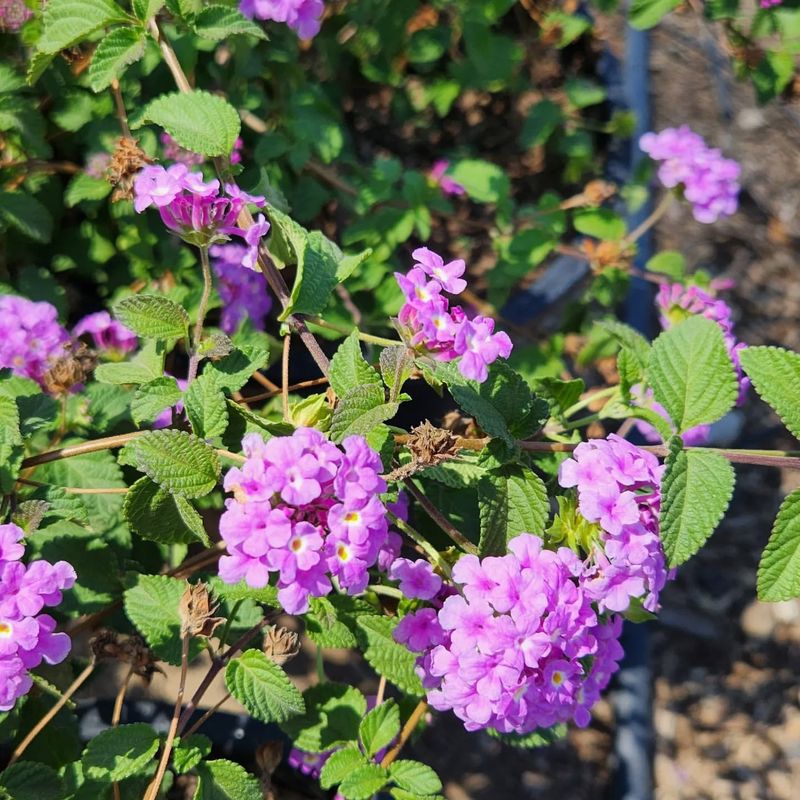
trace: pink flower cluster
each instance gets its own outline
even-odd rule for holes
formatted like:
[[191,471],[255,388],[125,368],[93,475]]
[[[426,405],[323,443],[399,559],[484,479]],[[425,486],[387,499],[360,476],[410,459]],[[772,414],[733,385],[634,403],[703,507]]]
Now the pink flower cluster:
[[640,148],[652,158],[661,162],[657,175],[666,188],[682,187],[684,196],[692,205],[694,219],[702,223],[714,223],[719,217],[732,215],[738,207],[739,179],[741,171],[740,165],[735,161],[723,157],[720,150],[708,147],[703,138],[684,125],[679,128],[669,128],[657,133],[645,133],[640,140]]
[[501,557],[462,556],[452,570],[459,593],[446,598],[438,611],[429,607],[404,616],[394,631],[395,638],[420,655],[417,668],[426,689],[429,703],[438,710],[453,710],[469,730],[493,728],[500,732],[524,734],[573,719],[582,727],[590,721],[590,710],[609,681],[623,652],[618,640],[621,629],[621,617],[599,618],[585,589],[584,564],[571,549],[546,550],[540,537],[524,533],[509,542],[509,553]]
[[429,173],[430,179],[441,188],[443,195],[462,196],[466,193],[465,187],[446,174],[451,162],[445,160],[437,160],[433,165]]
[[661,325],[665,330],[690,316],[701,315],[718,324],[722,331],[728,353],[734,366],[739,383],[739,391],[737,405],[741,405],[745,400],[751,381],[744,375],[740,362],[740,351],[747,345],[737,341],[734,331],[733,311],[727,303],[697,286],[685,286],[677,284],[661,284],[656,299]]
[[24,566],[20,561],[25,549],[21,543],[23,531],[14,524],[0,525],[0,712],[10,710],[19,698],[25,695],[33,685],[29,670],[36,668],[44,661],[50,664],[60,663],[72,647],[67,634],[55,632],[56,622],[50,615],[40,613],[45,606],[56,606],[62,601],[62,591],[72,587],[76,579],[75,570],[66,562],[49,563],[40,559]]
[[314,428],[299,428],[289,437],[274,437],[266,442],[257,434],[247,434],[242,443],[246,461],[241,468],[233,468],[225,475],[224,488],[234,494],[221,518],[220,533],[229,553],[220,560],[219,573],[224,582],[235,583],[243,579],[252,587],[264,587],[277,572],[278,599],[289,614],[305,613],[310,596],[324,596],[332,590],[331,577],[336,579],[340,587],[352,595],[363,592],[368,582],[368,569],[375,564],[387,540],[386,509],[379,496],[386,488],[380,458],[360,435],[346,438],[339,449]]
[[90,337],[94,349],[102,352],[110,358],[118,361],[126,354],[136,349],[138,342],[136,335],[129,329],[121,323],[113,319],[107,311],[101,311],[84,316],[74,327],[72,333],[75,338],[85,335]]
[[778,6],[782,4],[782,0],[760,0],[760,7],[763,9],[767,9]]
[[398,315],[400,330],[411,346],[424,350],[438,360],[449,361],[459,359],[458,368],[463,377],[482,383],[488,376],[488,366],[499,357],[508,358],[512,349],[511,340],[505,332],[494,333],[494,320],[479,315],[470,320],[460,306],[450,308],[448,299],[441,292],[460,294],[466,287],[466,281],[461,277],[465,270],[464,260],[458,259],[445,264],[441,256],[425,247],[413,250],[414,266],[407,274],[394,273],[396,280],[406,299]]
[[[203,155],[181,147],[168,133],[164,132],[160,137],[164,158],[179,163],[189,167],[202,165],[205,159]],[[243,141],[240,136],[235,141],[234,146],[229,158],[230,164],[237,164],[242,161],[241,150],[243,146]]]
[[239,9],[246,17],[285,23],[296,32],[301,39],[311,39],[319,33],[324,6],[323,0],[240,0]]
[[9,368],[17,375],[41,382],[52,360],[65,354],[64,346],[69,342],[69,333],[59,324],[57,309],[48,302],[36,302],[14,295],[0,295],[0,369]]
[[577,487],[580,514],[587,520],[599,525],[602,534],[587,563],[583,586],[587,596],[598,604],[600,611],[622,612],[628,609],[632,599],[640,599],[644,608],[652,612],[657,611],[659,594],[669,577],[659,535],[660,486],[663,468],[654,456],[613,433],[605,440],[597,439],[579,444],[570,458],[561,463],[558,479],[563,488]]
[[0,0],[0,31],[5,31],[16,32],[21,28],[23,24],[33,16],[33,12],[29,9],[24,0]]
[[223,304],[220,321],[220,328],[229,335],[234,333],[243,319],[249,318],[255,328],[259,330],[265,330],[265,319],[271,308],[272,303],[263,274],[256,270],[243,270],[242,266],[247,254],[247,249],[244,245],[230,243],[211,246],[210,251],[212,265],[218,279],[218,291]]
[[146,166],[138,174],[134,182],[134,208],[138,214],[152,205],[157,208],[165,225],[191,244],[204,246],[227,241],[232,234],[241,237],[248,247],[241,265],[256,270],[259,244],[270,228],[263,214],[259,214],[254,225],[246,230],[238,227],[238,217],[248,202],[262,208],[265,204],[265,197],[249,195],[234,184],[227,184],[221,192],[219,180],[204,181],[202,173],[189,171],[185,164],[178,163],[166,168],[155,165]]

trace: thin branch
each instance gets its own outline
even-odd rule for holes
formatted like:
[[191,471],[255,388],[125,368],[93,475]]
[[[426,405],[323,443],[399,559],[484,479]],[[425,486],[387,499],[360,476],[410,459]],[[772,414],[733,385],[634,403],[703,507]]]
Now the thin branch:
[[[328,384],[330,380],[326,377],[321,377],[292,384],[288,388],[290,392],[307,388]],[[243,401],[248,404],[254,403],[273,398],[281,393],[281,388],[275,386],[275,389],[261,394],[251,396],[243,397]]]
[[41,453],[22,460],[21,469],[25,469],[47,463],[94,452],[122,447],[134,439],[147,433],[149,431],[136,431],[128,433],[92,440]]
[[121,93],[119,82],[116,78],[111,81],[110,87],[114,98],[117,115],[123,136],[128,139],[133,139],[129,126],[126,109],[124,103]]
[[638,226],[623,239],[623,243],[634,243],[660,220],[669,208],[675,198],[674,194],[668,190],[664,195],[652,213]]
[[[255,381],[267,389],[275,395],[280,394],[281,388],[260,372],[256,371],[252,376]],[[249,398],[247,402],[250,402]]]
[[214,706],[210,708],[191,726],[182,735],[182,739],[186,739],[196,732],[213,714],[217,712],[220,708],[231,696],[230,692],[226,692],[223,696]]
[[397,758],[403,747],[414,731],[428,707],[426,700],[420,700],[418,704],[404,725],[397,743],[384,757],[379,765],[385,769]]
[[332,323],[315,316],[308,316],[307,321],[311,324],[330,330],[338,332],[344,335],[349,335],[355,330],[360,341],[382,346],[404,346],[404,341],[385,338],[362,332],[356,328],[350,328]]
[[203,281],[203,289],[199,306],[197,318],[193,334],[192,349],[188,370],[187,381],[187,386],[192,383],[197,374],[200,358],[200,348],[204,327],[204,323],[211,291],[212,281],[208,250],[206,246],[199,247]]
[[55,488],[60,489],[69,494],[84,495],[100,495],[125,494],[129,491],[129,487],[113,487],[87,488],[64,486],[58,486],[24,478],[18,478],[16,483],[38,488]]
[[283,420],[289,422],[289,364],[291,340],[291,334],[287,334],[283,339],[282,362],[281,372],[282,376],[282,398]]
[[[111,728],[117,727],[120,721],[125,697],[129,684],[134,673],[134,666],[131,664],[124,680],[116,696],[111,721]],[[121,795],[118,782],[114,781],[112,785],[114,800],[121,800]]]
[[474,555],[478,555],[478,548],[470,541],[446,518],[414,484],[410,479],[405,479],[404,484],[409,492],[417,501],[436,524],[460,547],[466,552]]
[[78,675],[59,699],[51,708],[36,724],[14,750],[9,760],[9,766],[17,761],[31,743],[69,700],[74,694],[87,680],[95,669],[96,663],[93,658],[85,669]]
[[375,700],[375,707],[380,706],[384,700],[387,681],[385,675],[381,675],[380,678]]

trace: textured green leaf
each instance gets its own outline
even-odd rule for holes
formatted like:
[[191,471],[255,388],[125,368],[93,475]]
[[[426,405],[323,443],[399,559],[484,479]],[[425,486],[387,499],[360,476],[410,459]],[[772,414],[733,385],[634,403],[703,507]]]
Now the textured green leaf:
[[588,208],[575,211],[573,218],[573,224],[578,232],[602,240],[618,241],[624,237],[626,229],[625,222],[620,216],[609,209],[603,208]]
[[631,327],[614,319],[610,318],[598,321],[597,325],[611,335],[623,349],[629,351],[643,373],[646,369],[650,358],[651,345],[640,333]]
[[698,425],[715,422],[730,410],[737,397],[738,385],[733,366],[727,351],[721,329],[716,323],[701,316],[694,316],[663,332],[653,344],[647,372],[656,399],[666,410],[680,433]]
[[168,376],[160,376],[139,386],[135,392],[130,406],[131,416],[136,425],[140,426],[144,423],[152,423],[164,410],[173,406],[180,400],[183,394],[177,384],[175,378]]
[[70,181],[64,193],[64,203],[69,209],[86,200],[99,200],[104,198],[111,192],[113,188],[109,182],[101,178],[96,178],[82,172],[74,176]]
[[420,680],[415,671],[416,656],[404,646],[397,643],[392,636],[398,620],[380,616],[365,616],[358,619],[357,623],[363,634],[364,657],[378,674],[385,677],[406,693],[416,696],[421,696],[423,692]]
[[798,386],[800,386],[800,355],[781,348],[763,346],[747,348],[741,351],[740,357],[743,368],[761,398],[773,408],[791,433],[800,439],[800,398],[798,398]]
[[17,402],[13,398],[6,395],[0,394],[0,491],[7,493],[11,492],[16,481],[23,453],[21,445],[23,441],[20,429],[20,417]]
[[244,580],[236,584],[227,584],[217,577],[213,577],[208,581],[215,595],[233,603],[246,600],[251,600],[255,602],[277,607],[277,589],[270,585],[260,588],[254,588],[247,585]]
[[349,649],[357,647],[357,618],[365,614],[376,614],[374,607],[362,600],[345,595],[331,595],[327,597],[311,598],[310,611],[303,616],[307,634],[319,647]]
[[297,748],[310,753],[321,753],[355,740],[358,734],[358,727],[367,710],[367,703],[364,697],[356,688],[341,684],[328,682],[308,688],[303,694],[306,710],[305,714],[291,718],[281,726],[292,739]]
[[342,442],[348,435],[359,434],[366,436],[377,426],[395,416],[399,407],[397,402],[385,403],[382,385],[370,383],[354,387],[341,397],[332,417],[330,432],[331,439],[335,442]]
[[563,418],[564,413],[579,400],[585,388],[585,384],[582,379],[562,380],[550,377],[546,377],[538,380],[535,385],[537,394],[550,403],[551,415]]
[[565,738],[567,734],[567,726],[564,724],[557,724],[549,728],[539,728],[528,734],[509,734],[501,733],[493,728],[488,728],[487,731],[490,736],[516,748],[525,749],[539,747],[550,744]]
[[187,312],[178,304],[161,295],[132,295],[118,302],[113,309],[114,316],[122,323],[143,338],[169,339],[179,339],[187,336],[189,320]]
[[42,34],[37,43],[38,50],[47,54],[53,54],[70,47],[82,40],[95,31],[115,21],[124,21],[126,16],[124,11],[111,0],[51,0],[44,6]]
[[680,437],[675,437],[670,443],[670,453],[666,461],[666,469],[662,482],[662,497],[660,519],[660,533],[669,565],[676,566],[686,561],[705,543],[723,517],[732,496],[735,480],[735,475],[732,465],[721,455],[715,452],[693,449],[684,451]]
[[[362,385],[373,384],[382,388],[380,377],[373,367],[371,367],[363,357],[357,331],[353,331],[339,346],[331,361],[330,368],[330,385],[339,397],[343,397],[350,390]],[[383,395],[381,391],[381,400]]]
[[191,498],[205,496],[215,487],[220,474],[220,464],[215,451],[199,438],[183,431],[175,430],[157,430],[146,432],[132,441],[128,446],[138,468],[153,481],[171,492]]
[[305,713],[303,697],[281,668],[267,658],[263,652],[253,649],[247,651],[227,665],[225,676],[226,686],[233,696],[256,718],[264,722],[284,722],[292,716]]
[[396,738],[400,731],[400,718],[399,709],[393,699],[389,699],[375,707],[364,717],[359,727],[359,739],[367,755],[371,757],[386,747]]
[[[187,585],[186,581],[159,575],[138,575],[134,586],[124,592],[124,606],[126,615],[147,641],[150,647],[157,656],[171,664],[178,666],[181,662],[181,621],[179,609],[180,602]],[[202,648],[198,639],[192,639],[189,656],[193,658]]]
[[159,736],[150,725],[143,723],[135,723],[107,729],[92,739],[83,754],[82,763],[85,775],[91,779],[111,781],[120,781],[133,776],[146,773],[154,767],[154,758],[159,746]]
[[350,745],[334,752],[324,763],[320,776],[320,784],[324,789],[328,789],[341,782],[352,771],[368,764],[367,760],[355,745]]
[[185,395],[185,409],[195,435],[204,439],[220,436],[224,433],[228,425],[228,415],[226,398],[216,381],[215,374],[211,372],[205,372],[191,383]]
[[520,137],[520,142],[525,149],[545,144],[550,137],[564,119],[564,112],[558,104],[546,98],[532,106],[525,120]]
[[216,41],[222,40],[232,35],[247,35],[266,40],[267,36],[264,31],[259,25],[236,9],[226,5],[211,5],[202,9],[194,19],[193,28],[199,36]]
[[498,203],[507,199],[510,192],[510,180],[502,168],[487,161],[475,159],[463,159],[456,162],[448,173],[451,178],[462,185],[470,198],[482,203]]
[[786,601],[800,596],[800,490],[796,490],[785,498],[775,519],[770,537],[759,564],[757,585],[759,600],[770,602]]
[[419,795],[426,795],[435,794],[443,789],[441,781],[435,771],[429,766],[418,761],[403,759],[394,762],[389,769],[390,777],[396,784],[402,788]]
[[213,374],[219,386],[232,392],[240,390],[250,379],[252,374],[268,365],[269,352],[263,348],[257,347],[244,346],[235,349],[225,357],[207,364],[203,372]]
[[240,132],[240,118],[234,107],[222,97],[199,89],[188,92],[176,92],[160,96],[148,104],[142,111],[141,121],[153,123],[163,128],[184,148],[211,157],[229,155]]
[[48,243],[52,237],[53,223],[52,216],[45,206],[36,198],[22,191],[0,191],[0,222],[15,228],[29,238],[41,243]]
[[143,345],[138,353],[128,362],[100,364],[95,370],[95,379],[101,382],[120,385],[131,384],[141,384],[163,377],[163,368],[165,352],[164,344],[155,340],[147,340]]
[[147,476],[136,481],[125,496],[123,511],[131,530],[143,538],[165,544],[171,544],[200,542],[208,547],[210,543],[199,514],[185,497],[173,494],[154,483]]
[[212,747],[211,741],[205,736],[201,734],[193,734],[187,739],[178,739],[174,748],[172,756],[172,763],[173,767],[178,774],[185,774],[197,766],[202,760],[210,754]]
[[349,772],[340,783],[339,792],[348,800],[368,800],[385,786],[388,779],[388,771],[376,764],[367,764]]
[[193,800],[263,800],[263,794],[258,780],[244,769],[241,765],[222,759],[203,762],[197,768],[198,781]]
[[107,88],[113,80],[120,78],[126,68],[140,59],[144,53],[145,38],[142,31],[131,28],[121,27],[112,31],[100,41],[94,53],[88,71],[89,82],[93,91],[98,92]]
[[476,485],[486,472],[486,468],[477,463],[477,459],[463,456],[456,460],[448,460],[434,467],[430,467],[419,473],[419,477],[426,479],[429,478],[453,488],[461,489]]
[[62,780],[52,768],[43,764],[31,761],[19,761],[5,768],[0,774],[0,795],[4,789],[11,800],[63,800],[68,796]]
[[132,6],[134,13],[139,20],[143,22],[147,22],[158,13],[165,3],[164,0],[132,0]]
[[545,487],[541,479],[530,469],[515,465],[506,465],[500,468],[487,471],[478,484],[478,494],[481,528],[479,549],[482,556],[506,554],[508,541],[523,532],[541,535],[549,515],[549,504]]
[[414,353],[405,346],[385,347],[380,354],[380,369],[383,380],[390,391],[389,400],[396,400],[405,382],[410,376],[414,370]]

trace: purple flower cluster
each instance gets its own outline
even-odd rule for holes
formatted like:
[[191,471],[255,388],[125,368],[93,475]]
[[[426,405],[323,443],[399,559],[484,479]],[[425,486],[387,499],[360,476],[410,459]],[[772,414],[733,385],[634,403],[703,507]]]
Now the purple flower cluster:
[[23,24],[33,16],[33,12],[29,9],[24,0],[0,0],[0,31],[5,31],[16,32],[21,28]]
[[446,598],[439,609],[425,608],[402,618],[395,630],[395,638],[419,654],[418,668],[432,708],[454,711],[469,731],[490,727],[504,733],[526,733],[572,719],[582,726],[588,725],[591,708],[610,679],[623,652],[618,640],[621,629],[621,617],[599,618],[585,587],[585,567],[572,549],[545,550],[540,537],[525,533],[509,542],[509,553],[501,557],[462,556],[452,570],[459,592]]
[[33,683],[28,671],[39,666],[43,660],[51,665],[61,662],[69,652],[71,644],[67,634],[55,632],[56,622],[50,615],[40,613],[45,606],[57,606],[62,600],[62,591],[72,587],[76,579],[75,570],[66,562],[49,563],[40,559],[25,566],[20,560],[24,553],[22,529],[13,524],[0,525],[0,712],[10,710],[17,700],[30,690]]
[[241,264],[250,269],[256,269],[259,243],[270,227],[263,214],[259,214],[254,225],[246,230],[238,227],[238,217],[248,202],[262,208],[265,204],[265,197],[249,195],[234,184],[227,184],[221,192],[219,180],[204,181],[202,173],[189,171],[185,164],[178,163],[166,168],[152,165],[144,167],[138,174],[134,182],[134,208],[138,214],[152,205],[158,208],[161,218],[165,225],[191,244],[204,246],[227,241],[232,234],[241,237],[248,247]]
[[0,295],[0,369],[9,368],[17,375],[29,378],[41,383],[44,375],[49,368],[51,361],[65,354],[64,347],[71,337],[59,323],[57,309],[48,302],[36,302],[14,295]]
[[782,4],[782,0],[760,0],[760,7],[763,9],[767,9],[778,6]]
[[738,205],[740,166],[736,161],[723,157],[720,150],[708,147],[703,138],[684,125],[679,128],[669,128],[657,133],[645,133],[640,140],[640,148],[653,159],[661,162],[657,175],[666,188],[682,187],[684,196],[692,205],[694,219],[702,223],[714,223],[721,217],[734,214]]
[[751,381],[744,375],[740,362],[740,351],[747,345],[737,341],[734,331],[733,311],[727,303],[697,286],[685,286],[677,284],[661,284],[656,299],[661,325],[665,330],[690,316],[701,315],[718,324],[722,331],[728,353],[733,363],[739,383],[739,391],[737,405],[741,405],[745,400]]
[[324,6],[323,0],[240,0],[239,9],[246,17],[285,23],[296,32],[301,39],[311,39],[319,33]]
[[644,608],[652,612],[657,611],[659,594],[670,576],[659,536],[660,485],[663,469],[654,456],[613,433],[606,440],[598,439],[579,444],[570,458],[561,463],[558,482],[564,487],[577,487],[580,514],[587,520],[598,525],[601,531],[599,539],[587,563],[583,586],[587,596],[598,604],[600,611],[622,612],[628,609],[632,599],[640,599]]
[[76,338],[87,334],[91,339],[94,349],[102,352],[108,357],[114,360],[120,360],[128,353],[136,349],[138,342],[136,335],[129,329],[121,323],[113,319],[107,311],[101,311],[84,316],[74,327],[72,333]]
[[243,579],[252,587],[264,587],[273,573],[277,573],[278,598],[287,613],[305,613],[310,596],[324,596],[332,590],[331,577],[349,594],[362,593],[368,584],[368,569],[375,564],[387,540],[386,509],[379,496],[386,488],[380,458],[360,435],[346,438],[339,449],[314,428],[299,428],[289,437],[274,437],[266,442],[257,434],[247,434],[242,443],[246,461],[242,467],[230,469],[224,480],[225,490],[234,492],[220,521],[220,532],[229,553],[220,560],[219,573],[224,582],[235,583]]
[[443,195],[462,196],[466,193],[465,187],[446,174],[451,162],[444,160],[437,160],[433,165],[428,175],[431,180],[440,187]]
[[212,258],[212,265],[218,279],[218,291],[223,304],[220,321],[220,326],[224,332],[230,335],[234,333],[243,319],[249,318],[255,328],[259,330],[265,330],[265,320],[272,304],[265,279],[261,271],[243,270],[242,266],[247,254],[247,248],[241,244],[230,243],[212,246],[209,251]]
[[111,154],[104,151],[94,153],[87,157],[86,163],[84,171],[90,177],[100,180],[105,178],[111,165]]
[[488,366],[499,357],[507,358],[511,354],[512,342],[505,332],[494,333],[494,320],[479,315],[470,320],[460,306],[450,308],[448,299],[441,292],[460,294],[466,287],[466,281],[461,277],[465,270],[464,260],[458,259],[445,264],[441,256],[423,246],[413,251],[414,265],[406,275],[395,273],[395,277],[405,297],[405,301],[398,315],[400,330],[411,346],[424,350],[438,360],[449,361],[459,359],[458,368],[463,377],[482,383],[488,376]]

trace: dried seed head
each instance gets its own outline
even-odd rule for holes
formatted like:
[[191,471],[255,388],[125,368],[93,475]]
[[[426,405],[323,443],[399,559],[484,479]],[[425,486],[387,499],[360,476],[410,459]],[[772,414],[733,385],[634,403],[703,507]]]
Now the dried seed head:
[[451,431],[435,427],[427,420],[412,429],[406,445],[410,451],[415,461],[420,465],[431,466],[456,456],[458,451],[457,444],[458,439]]
[[53,361],[50,367],[43,376],[43,383],[47,392],[53,395],[65,395],[75,386],[85,382],[89,375],[95,368],[97,361],[96,353],[81,342],[65,344],[65,354]]
[[152,163],[152,159],[148,157],[138,145],[136,140],[126,137],[121,137],[116,144],[107,173],[107,180],[116,187],[111,198],[114,202],[132,198],[133,178],[146,164]]
[[221,617],[213,617],[217,609],[217,605],[212,605],[207,586],[201,582],[193,585],[187,583],[187,587],[182,596],[180,604],[181,630],[182,635],[207,637],[211,636],[216,628],[226,620]]
[[95,660],[113,660],[128,664],[133,668],[133,673],[144,680],[148,686],[155,672],[163,672],[146,643],[138,634],[127,636],[121,636],[115,632],[107,629],[103,629],[97,633],[89,643]]
[[298,634],[285,628],[273,625],[268,627],[265,631],[263,650],[267,657],[277,665],[281,666],[293,658],[299,653],[300,645]]
[[612,184],[608,182],[600,180],[592,180],[584,187],[583,194],[586,201],[589,205],[599,205],[613,196],[616,192],[616,187]]

